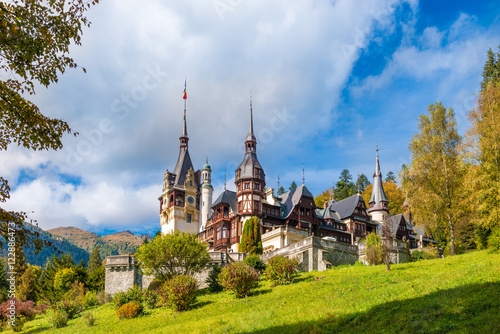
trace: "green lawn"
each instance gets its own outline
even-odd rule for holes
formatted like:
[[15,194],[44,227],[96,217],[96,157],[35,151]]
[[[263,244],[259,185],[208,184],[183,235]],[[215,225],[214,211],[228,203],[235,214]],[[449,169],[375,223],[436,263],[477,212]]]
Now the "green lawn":
[[375,333],[500,333],[500,255],[482,251],[446,258],[392,266],[388,273],[383,265],[375,267],[355,266],[338,267],[324,272],[302,273],[292,285],[271,288],[269,283],[263,281],[254,295],[237,301],[229,292],[200,296],[194,309],[179,314],[166,309],[147,311],[145,315],[132,320],[118,320],[113,305],[109,304],[90,309],[97,319],[95,326],[90,328],[85,325],[81,315],[70,321],[68,327],[60,329],[52,329],[47,315],[25,324],[24,333],[171,333]]

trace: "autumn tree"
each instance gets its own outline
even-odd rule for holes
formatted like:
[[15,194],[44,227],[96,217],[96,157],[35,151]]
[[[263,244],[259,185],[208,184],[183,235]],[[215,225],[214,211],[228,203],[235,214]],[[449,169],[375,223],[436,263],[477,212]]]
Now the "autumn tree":
[[321,208],[325,207],[324,206],[324,203],[329,201],[329,200],[333,198],[333,195],[332,188],[330,188],[325,190],[321,193],[322,194],[317,195],[314,199],[316,207]]
[[[394,182],[387,182],[383,181],[383,187],[386,195],[389,202],[389,206],[388,207],[390,215],[395,215],[403,212],[403,206],[405,199],[404,190]],[[366,187],[364,193],[363,191],[361,195],[367,205],[371,197],[371,194],[373,186],[371,184]]]
[[242,232],[241,239],[239,247],[239,252],[254,254],[262,254],[263,250],[261,238],[260,226],[260,222],[258,218],[254,216],[246,221]]
[[[50,118],[42,114],[37,106],[26,97],[35,95],[35,85],[40,84],[46,87],[58,80],[58,76],[68,68],[74,68],[78,66],[69,55],[70,44],[80,45],[83,28],[91,25],[83,13],[99,1],[67,0],[42,1],[38,0],[12,0],[0,2],[0,72],[2,76],[0,83],[0,150],[6,150],[13,143],[28,149],[39,150],[58,149],[62,148],[62,137],[64,133],[75,134],[67,123],[59,119]],[[51,244],[38,239],[39,233],[26,228],[23,224],[27,217],[26,213],[8,211],[0,207],[0,234],[5,240],[9,240],[9,228],[15,231],[18,245],[32,244],[38,252],[45,245]],[[0,203],[10,198],[10,188],[6,179],[0,177]]]
[[475,146],[471,151],[475,153],[472,165],[469,169],[469,174],[471,193],[477,204],[478,226],[476,233],[476,240],[480,248],[485,246],[487,237],[492,230],[500,229],[500,54],[495,54],[489,49],[488,58],[483,71],[483,80],[476,107],[468,113],[469,118],[472,124],[468,134],[472,139],[471,143]]
[[401,174],[404,189],[407,191],[414,219],[418,224],[430,228],[441,227],[445,229],[448,234],[450,242],[450,255],[455,255],[455,226],[464,214],[461,205],[461,199],[463,192],[464,167],[459,157],[459,146],[462,140],[457,131],[454,113],[452,109],[445,109],[440,102],[428,106],[428,115],[420,115],[419,120],[419,130],[414,136],[409,145],[412,160],[408,166],[403,166]]
[[150,243],[141,245],[137,250],[135,256],[140,265],[142,271],[147,275],[153,275],[160,280],[165,281],[177,275],[181,275],[192,276],[202,270],[210,262],[210,257],[208,253],[206,244],[199,239],[195,234],[183,233],[179,231],[175,231],[174,233],[162,234],[157,235]]

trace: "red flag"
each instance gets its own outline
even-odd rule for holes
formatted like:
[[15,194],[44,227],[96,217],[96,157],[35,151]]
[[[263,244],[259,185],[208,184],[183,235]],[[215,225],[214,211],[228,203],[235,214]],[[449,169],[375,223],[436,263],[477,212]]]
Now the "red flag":
[[186,84],[186,79],[185,82],[185,88],[183,94],[183,99],[187,99]]

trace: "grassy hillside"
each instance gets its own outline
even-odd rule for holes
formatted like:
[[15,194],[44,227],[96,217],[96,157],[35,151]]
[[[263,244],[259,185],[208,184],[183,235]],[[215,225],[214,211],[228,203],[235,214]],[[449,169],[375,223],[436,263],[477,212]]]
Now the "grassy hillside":
[[[472,333],[500,333],[500,254],[492,254],[482,251],[446,258],[392,266],[392,270],[388,273],[384,267],[347,266],[339,267],[324,272],[302,273],[292,285],[271,288],[269,283],[263,281],[254,295],[237,301],[230,293],[208,294],[200,296],[194,309],[180,314],[163,308],[147,312],[144,316],[129,320],[118,320],[113,305],[108,304],[85,311],[94,313],[97,319],[96,326],[91,328],[86,327],[81,316],[69,322],[69,327],[57,329],[57,333],[267,333]],[[26,324],[25,333],[53,332],[47,315]]]
[[79,228],[68,226],[70,227],[60,227],[48,230],[46,231],[55,236],[59,236],[64,238],[68,240],[74,244],[90,253],[92,250],[93,246],[97,241],[101,239],[101,237],[94,233],[79,229]]

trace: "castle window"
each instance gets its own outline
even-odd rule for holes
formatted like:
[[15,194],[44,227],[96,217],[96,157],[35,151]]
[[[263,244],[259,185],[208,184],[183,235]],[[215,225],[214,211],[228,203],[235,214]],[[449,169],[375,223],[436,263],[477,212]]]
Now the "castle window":
[[222,229],[222,239],[225,239],[226,237],[226,233],[227,231],[226,226],[223,226]]
[[259,202],[254,202],[254,208],[255,210],[259,210]]
[[217,231],[216,240],[220,240],[221,238],[221,228],[219,227],[218,226]]
[[303,216],[304,214],[304,208],[301,207],[300,210],[300,215]]
[[306,216],[310,216],[310,209],[307,208],[306,211]]
[[245,189],[250,189],[250,187],[249,183],[245,183]]
[[256,184],[255,182],[254,187],[256,190],[259,190],[260,186],[257,182]]
[[186,221],[187,223],[191,223],[191,214],[188,213],[186,216]]

